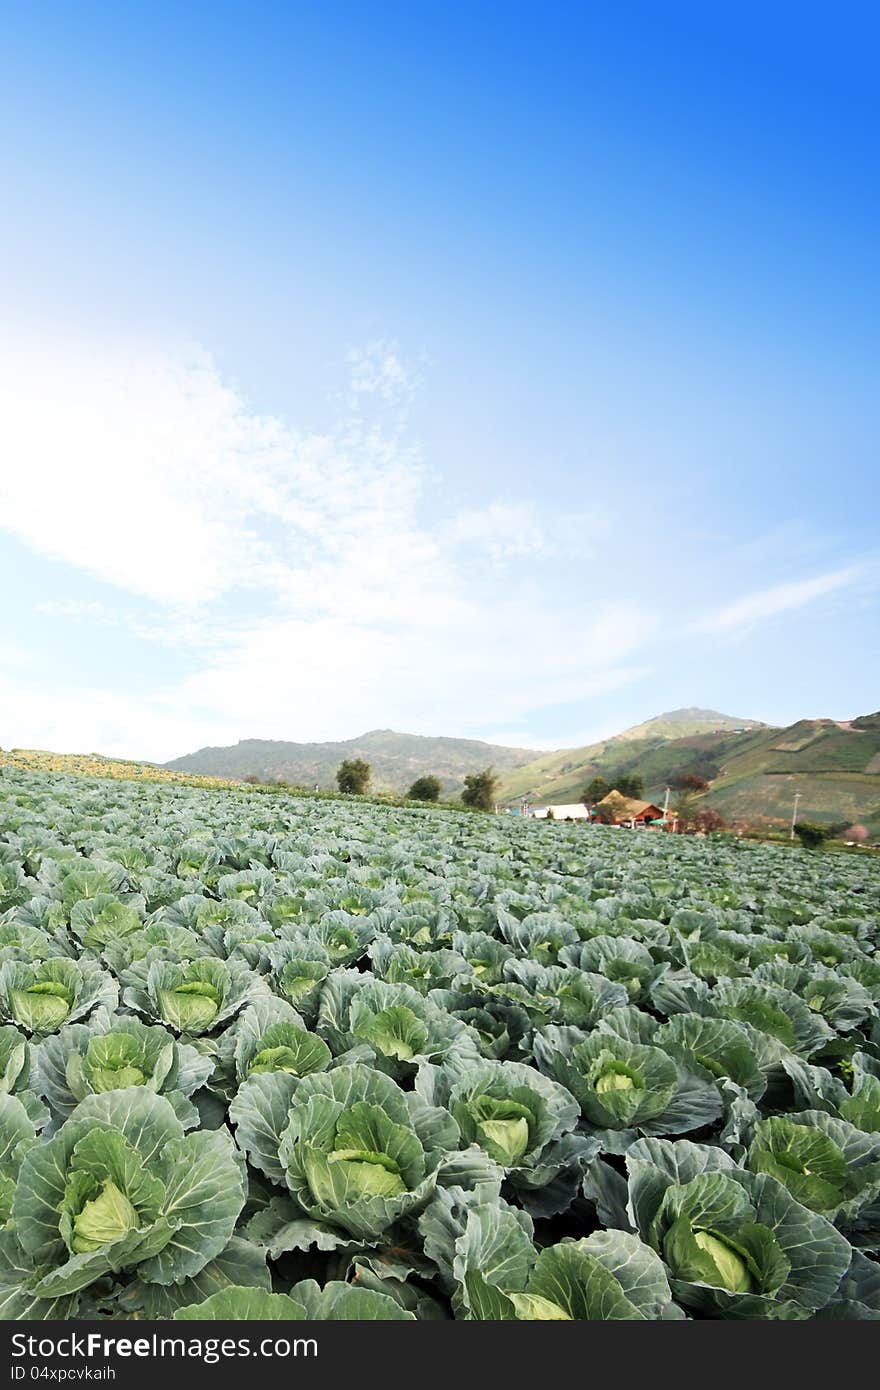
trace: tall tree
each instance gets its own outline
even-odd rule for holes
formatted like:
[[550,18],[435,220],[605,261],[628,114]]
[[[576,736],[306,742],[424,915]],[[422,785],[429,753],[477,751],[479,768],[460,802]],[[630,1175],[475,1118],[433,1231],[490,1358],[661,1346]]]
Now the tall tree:
[[464,788],[461,799],[464,804],[474,808],[490,812],[494,806],[495,796],[499,781],[492,768],[490,767],[481,772],[467,775],[464,780]]
[[337,771],[336,778],[340,792],[355,794],[364,794],[367,790],[371,776],[371,765],[362,759],[344,760],[340,765]]
[[582,794],[582,803],[586,806],[592,806],[603,799],[612,789],[610,784],[602,776],[596,775],[585,787]]
[[639,774],[620,774],[615,780],[615,788],[624,796],[630,798],[641,798],[644,793],[644,780]]
[[676,790],[689,791],[700,793],[706,791],[708,787],[708,780],[698,772],[690,771],[676,773],[670,777],[669,782],[670,787]]

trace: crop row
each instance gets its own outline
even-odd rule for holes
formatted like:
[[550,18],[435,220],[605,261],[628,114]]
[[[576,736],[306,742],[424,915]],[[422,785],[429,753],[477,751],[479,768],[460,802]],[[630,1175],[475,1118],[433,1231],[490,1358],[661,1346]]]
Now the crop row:
[[0,1317],[128,1317],[584,1319],[880,1317],[880,962],[876,950],[880,868],[874,863],[721,840],[700,841],[349,803],[76,778],[7,768],[0,775]]

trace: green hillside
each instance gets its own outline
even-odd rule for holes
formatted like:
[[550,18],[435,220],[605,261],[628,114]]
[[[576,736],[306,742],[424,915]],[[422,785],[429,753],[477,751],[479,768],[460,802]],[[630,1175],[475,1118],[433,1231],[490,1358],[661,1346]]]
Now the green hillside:
[[864,822],[875,834],[880,832],[880,727],[858,727],[855,723],[845,726],[829,720],[804,720],[783,731],[759,734],[746,747],[731,749],[722,766],[721,775],[712,782],[708,800],[726,819],[762,817],[785,820],[791,816],[795,792],[800,792],[799,816],[827,823],[846,820]]
[[758,721],[731,716],[713,710],[696,707],[686,707],[662,714],[613,736],[614,742],[629,741],[677,740],[696,735],[733,732],[744,729],[766,728]]
[[562,802],[579,800],[583,787],[594,775],[636,770],[649,782],[662,782],[675,771],[684,770],[697,759],[712,764],[731,738],[750,737],[734,733],[739,728],[764,731],[767,727],[758,721],[740,719],[712,710],[690,707],[665,713],[596,744],[546,754],[514,770],[503,778],[500,796],[505,800],[514,800],[527,795],[537,800]]
[[419,774],[438,775],[447,796],[461,791],[464,775],[492,766],[502,774],[534,758],[534,751],[494,745],[475,740],[410,735],[388,730],[375,730],[351,740],[322,743],[302,743],[262,740],[244,740],[230,747],[207,747],[164,765],[177,772],[234,779],[255,776],[265,781],[281,779],[296,785],[336,788],[335,774],[342,759],[363,758],[373,766],[373,789],[404,793]]
[[634,773],[643,777],[646,797],[659,801],[676,775],[694,771],[710,783],[705,802],[730,821],[758,822],[768,820],[787,821],[791,816],[795,792],[800,792],[799,816],[826,823],[862,821],[874,835],[880,834],[880,718],[867,715],[844,725],[830,720],[803,720],[783,730],[753,723],[748,732],[706,732],[684,737],[636,737],[644,730],[662,728],[670,716],[664,716],[598,745],[545,756],[515,770],[504,779],[501,796],[510,801],[527,794],[534,802],[579,802],[587,782],[598,774],[613,782],[614,774]]

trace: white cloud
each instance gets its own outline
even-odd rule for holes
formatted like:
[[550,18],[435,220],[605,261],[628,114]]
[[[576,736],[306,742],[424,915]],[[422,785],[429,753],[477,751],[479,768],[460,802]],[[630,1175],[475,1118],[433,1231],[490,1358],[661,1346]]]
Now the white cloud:
[[3,468],[0,480],[0,525],[42,554],[65,561],[125,591],[173,608],[191,609],[237,589],[277,590],[296,572],[406,520],[418,480],[417,460],[397,443],[354,419],[331,436],[300,436],[274,418],[256,414],[222,382],[210,359],[199,350],[170,352],[116,344],[100,349],[46,337],[28,340],[8,334],[0,340],[0,410]]
[[724,607],[696,623],[695,630],[722,635],[740,632],[781,614],[801,608],[822,597],[855,583],[861,572],[860,567],[852,566],[808,579],[781,584],[747,595]]
[[453,518],[447,529],[448,538],[454,545],[471,548],[474,553],[495,560],[519,559],[539,556],[547,549],[548,537],[533,505],[496,502],[483,509],[465,510]]
[[419,386],[421,378],[401,357],[398,344],[377,338],[365,348],[352,348],[347,355],[351,370],[350,389],[354,396],[377,395],[387,403],[402,403],[412,398]]
[[138,757],[153,761],[164,761],[171,757],[181,738],[187,751],[214,741],[227,732],[225,726],[188,718],[186,712],[156,709],[149,699],[132,697],[95,687],[35,684],[0,674],[0,727],[4,729],[3,746],[83,753],[97,752],[126,757]]
[[444,531],[444,538],[473,561],[499,563],[556,559],[576,562],[570,573],[576,577],[581,571],[576,564],[586,565],[608,528],[607,520],[601,513],[543,511],[535,503],[498,500],[480,509],[463,510],[451,519]]
[[101,602],[67,599],[41,601],[34,606],[34,611],[47,616],[64,618],[79,622],[84,622],[101,625],[105,624],[116,625],[119,618]]
[[269,422],[245,415],[234,395],[223,388],[206,359],[124,349],[97,353],[54,340],[24,341],[8,336],[0,344],[0,408],[3,466],[0,488],[0,523],[41,553],[65,561],[120,588],[168,604],[191,606],[216,596],[235,583],[260,582],[268,556],[248,527],[254,504],[248,496],[248,473],[252,471],[255,496],[273,462],[278,430]]
[[[105,600],[81,600],[69,594],[38,606],[43,616],[124,629],[145,640],[182,649],[192,657],[185,679],[166,679],[158,651],[155,681],[136,695],[94,680],[47,691],[7,682],[2,692],[4,726],[17,743],[165,759],[197,746],[247,737],[336,738],[377,726],[465,734],[498,725],[523,725],[535,709],[583,699],[640,678],[633,656],[655,632],[656,620],[638,599],[603,604],[580,579],[581,570],[545,563],[553,554],[579,554],[600,521],[507,499],[451,517],[425,514],[421,459],[403,435],[400,403],[416,380],[394,348],[380,343],[352,359],[355,406],[324,433],[302,434],[278,419],[258,414],[223,381],[205,353],[7,336],[0,344],[0,528],[108,585]],[[494,560],[535,559],[497,575],[493,564],[473,570],[474,550]]]

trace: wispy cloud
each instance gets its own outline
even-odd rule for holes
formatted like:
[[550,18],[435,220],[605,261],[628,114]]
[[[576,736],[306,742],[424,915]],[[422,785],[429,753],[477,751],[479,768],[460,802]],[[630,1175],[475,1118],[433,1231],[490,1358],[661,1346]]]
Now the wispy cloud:
[[34,611],[45,616],[62,618],[99,625],[117,625],[119,617],[102,602],[68,599],[58,599],[38,602],[34,607]]
[[802,608],[834,592],[854,585],[865,571],[859,566],[851,566],[806,579],[780,584],[746,595],[698,621],[694,626],[695,631],[720,635],[732,635],[744,632],[763,622],[788,612]]
[[377,395],[387,404],[403,405],[412,399],[421,384],[421,374],[408,362],[403,359],[398,343],[376,338],[364,348],[351,348],[348,353],[348,361],[350,368],[350,390],[353,397]]
[[17,741],[167,758],[199,743],[258,737],[327,738],[377,725],[465,734],[496,725],[522,725],[540,707],[582,699],[639,679],[642,665],[632,658],[656,631],[657,618],[640,598],[604,601],[570,580],[580,569],[553,570],[553,557],[577,557],[602,521],[513,498],[448,515],[427,504],[422,457],[405,432],[406,406],[417,378],[396,349],[379,342],[351,359],[353,400],[324,433],[298,431],[285,421],[257,413],[223,381],[209,357],[200,351],[9,337],[0,345],[0,448],[6,462],[0,487],[0,528],[107,585],[101,600],[66,595],[39,605],[44,617],[111,627],[189,652],[186,676],[165,679],[159,658],[152,687],[134,696],[117,687],[32,692],[20,681],[4,687],[4,713]]

